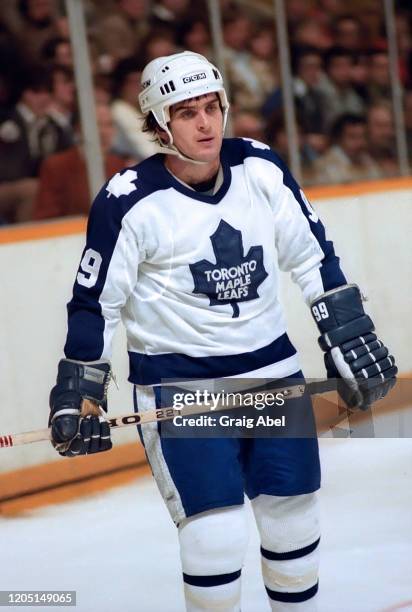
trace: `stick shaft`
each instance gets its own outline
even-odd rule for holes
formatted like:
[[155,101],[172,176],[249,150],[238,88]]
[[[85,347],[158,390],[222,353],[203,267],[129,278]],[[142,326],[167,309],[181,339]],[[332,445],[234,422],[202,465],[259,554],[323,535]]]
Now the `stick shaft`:
[[[107,420],[111,429],[115,429],[128,426],[168,420],[172,419],[177,416],[186,416],[208,412],[226,410],[238,408],[243,404],[238,403],[234,403],[227,406],[218,404],[215,409],[211,408],[204,404],[196,404],[189,406],[185,406],[181,409],[170,407],[164,408],[138,413],[132,413],[113,417]],[[262,393],[280,393],[284,394],[285,399],[289,399],[299,397],[303,395],[305,389],[312,395],[330,391],[336,389],[336,382],[332,379],[317,382],[270,390],[266,390]],[[50,428],[34,431],[0,436],[0,448],[3,448],[27,444],[39,441],[50,440]],[[251,393],[252,396],[257,394]]]

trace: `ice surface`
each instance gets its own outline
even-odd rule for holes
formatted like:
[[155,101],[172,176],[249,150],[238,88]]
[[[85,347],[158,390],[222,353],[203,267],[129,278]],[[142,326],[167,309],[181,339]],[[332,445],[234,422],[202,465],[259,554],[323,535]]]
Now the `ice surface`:
[[[1,566],[0,590],[77,590],[77,612],[184,612],[176,531],[151,478],[145,478],[125,487],[117,488],[93,497],[33,511],[21,517],[0,519]],[[319,612],[380,612],[387,608],[412,610],[412,439],[323,439],[321,443],[323,486],[321,493],[322,519],[322,534]],[[260,574],[259,546],[256,529],[250,515],[251,537],[243,574],[243,612],[269,612]],[[399,608],[409,600],[410,606]]]

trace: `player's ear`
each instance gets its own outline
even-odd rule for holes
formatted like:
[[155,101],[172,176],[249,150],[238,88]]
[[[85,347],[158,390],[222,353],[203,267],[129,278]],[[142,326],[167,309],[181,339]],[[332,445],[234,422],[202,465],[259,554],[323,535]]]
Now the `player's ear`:
[[156,132],[158,136],[162,143],[166,145],[168,144],[170,139],[169,136],[166,131],[159,127],[156,127]]

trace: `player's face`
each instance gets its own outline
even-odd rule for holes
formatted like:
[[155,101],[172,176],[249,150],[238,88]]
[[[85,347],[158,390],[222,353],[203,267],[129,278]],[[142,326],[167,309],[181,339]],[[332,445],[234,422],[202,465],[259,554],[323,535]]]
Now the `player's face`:
[[219,158],[223,135],[223,116],[217,93],[212,93],[203,96],[177,103],[170,110],[170,119],[169,128],[172,134],[175,146],[184,154],[192,159],[205,162],[211,162]]

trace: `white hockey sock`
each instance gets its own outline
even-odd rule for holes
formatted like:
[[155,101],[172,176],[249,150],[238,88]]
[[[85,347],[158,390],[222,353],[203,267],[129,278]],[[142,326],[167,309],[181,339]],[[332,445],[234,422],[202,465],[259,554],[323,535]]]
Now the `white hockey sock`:
[[262,575],[272,610],[279,612],[315,612],[318,586],[319,548],[319,528],[317,499],[315,494],[307,494],[297,496],[281,497],[261,495],[252,502],[261,538]]
[[179,527],[179,538],[187,612],[239,612],[240,608],[241,582],[240,575],[248,540],[247,524],[244,507],[239,505],[205,512],[186,519]]

